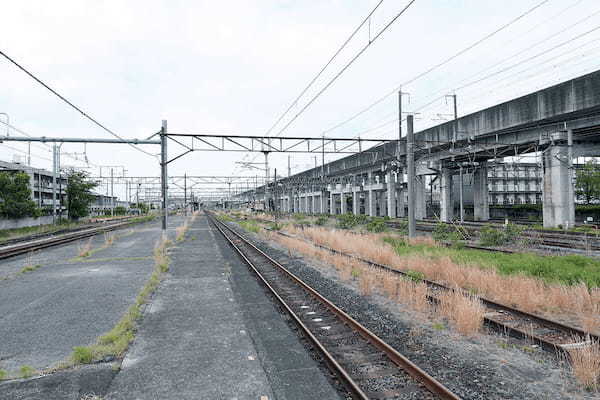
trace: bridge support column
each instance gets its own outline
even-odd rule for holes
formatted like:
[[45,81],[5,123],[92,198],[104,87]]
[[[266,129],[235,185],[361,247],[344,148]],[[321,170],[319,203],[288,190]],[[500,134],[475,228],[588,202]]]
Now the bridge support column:
[[330,192],[330,214],[335,215],[337,214],[336,209],[335,196],[333,192]]
[[574,226],[575,218],[575,210],[573,180],[572,161],[570,155],[569,147],[565,145],[552,145],[547,151],[543,153],[543,227],[557,227],[561,225],[564,227],[570,227]]
[[360,200],[359,193],[361,193],[357,191],[353,191],[352,206],[354,215],[358,215],[360,212]]
[[426,216],[426,200],[425,181],[426,177],[423,175],[416,177],[415,182],[415,220],[423,220]]
[[397,217],[400,218],[404,218],[406,215],[405,210],[405,206],[404,195],[405,193],[401,186],[399,183],[399,187],[396,191],[396,201]]
[[396,184],[394,175],[390,172],[386,175],[387,185],[387,216],[391,218],[396,218]]
[[379,216],[383,217],[387,215],[386,207],[387,199],[384,192],[383,191],[379,191],[377,195],[378,195],[379,211]]
[[317,196],[312,195],[311,198],[311,212],[312,214],[316,214],[317,212],[316,208],[317,202],[315,198]]
[[447,168],[442,168],[440,175],[440,217],[441,221],[446,222],[452,222],[454,215],[454,200],[452,196],[452,171]]
[[327,204],[327,195],[326,191],[322,191],[320,197],[320,211],[321,213],[326,214],[328,213]]
[[474,172],[473,179],[473,193],[474,215],[474,221],[485,221],[489,220],[489,205],[488,182],[488,173],[487,162],[483,162],[478,169]]
[[346,214],[347,212],[347,200],[346,196],[344,192],[340,192],[340,213],[342,214]]
[[376,194],[374,190],[368,190],[367,200],[368,214],[369,216],[374,217],[376,216],[376,198],[375,194]]

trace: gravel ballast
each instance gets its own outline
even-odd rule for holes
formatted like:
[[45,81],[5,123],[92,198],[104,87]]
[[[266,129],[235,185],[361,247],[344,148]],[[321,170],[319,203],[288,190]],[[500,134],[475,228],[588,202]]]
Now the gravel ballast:
[[[316,260],[308,260],[293,253],[276,243],[243,231],[245,237],[252,239],[256,245],[278,260],[292,272],[333,302],[445,385],[463,399],[581,399],[600,398],[597,393],[591,393],[578,388],[565,363],[555,360],[553,356],[524,342],[500,336],[490,332],[471,338],[457,334],[434,319],[428,319],[378,295],[362,297],[354,285],[340,281],[335,270]],[[240,231],[238,225],[230,224]]]

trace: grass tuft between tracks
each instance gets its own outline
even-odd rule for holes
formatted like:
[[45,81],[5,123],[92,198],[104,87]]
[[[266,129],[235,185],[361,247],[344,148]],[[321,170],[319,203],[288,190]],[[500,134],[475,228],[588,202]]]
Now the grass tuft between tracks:
[[579,348],[569,350],[569,356],[571,360],[571,366],[573,374],[579,383],[587,389],[590,390],[597,391],[599,387],[600,373],[600,344],[594,340],[590,345]]

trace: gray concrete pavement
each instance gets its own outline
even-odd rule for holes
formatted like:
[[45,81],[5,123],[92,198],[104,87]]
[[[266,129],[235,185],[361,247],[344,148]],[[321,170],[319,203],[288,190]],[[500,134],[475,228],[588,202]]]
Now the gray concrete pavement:
[[115,378],[105,398],[112,400],[123,399],[259,399],[263,396],[273,399],[271,388],[244,323],[239,305],[235,300],[228,280],[229,264],[220,252],[204,217],[199,217],[187,236],[195,236],[196,240],[189,239],[173,248],[170,276],[162,283],[144,317],[134,343],[124,360],[121,372]]
[[[13,372],[23,365],[28,365],[38,369],[48,368],[69,356],[74,346],[91,344],[101,335],[110,330],[134,301],[137,294],[153,270],[152,252],[154,243],[160,236],[160,223],[155,222],[134,227],[134,233],[116,240],[113,245],[99,251],[83,261],[73,261],[77,253],[77,242],[44,250],[34,256],[35,262],[42,266],[35,271],[15,276],[0,282],[0,368]],[[25,263],[25,255],[0,262],[0,271],[18,271]],[[93,248],[99,248],[105,241],[101,235],[92,239]],[[170,229],[179,226],[182,218],[171,218]]]

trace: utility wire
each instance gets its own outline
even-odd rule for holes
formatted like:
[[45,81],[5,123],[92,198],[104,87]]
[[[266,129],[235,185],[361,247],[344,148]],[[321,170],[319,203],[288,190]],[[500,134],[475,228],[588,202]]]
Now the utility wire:
[[267,137],[270,133],[277,125],[298,102],[300,99],[322,74],[333,61],[341,52],[346,46],[354,37],[357,33],[371,17],[383,2],[385,0],[380,0],[370,12],[354,30],[351,34],[343,43],[333,55],[295,99],[284,112],[268,130],[266,134]]
[[413,83],[434,71],[445,65],[479,45],[528,15],[551,0],[544,0],[542,1],[510,21],[463,49],[448,58],[406,81],[397,86],[392,90],[366,107],[345,120],[326,130],[322,133],[327,133],[338,128],[355,119],[370,110],[374,107],[382,102],[390,96],[394,94],[403,86]]
[[[77,111],[83,116],[99,127],[120,140],[125,141],[125,139],[108,128],[89,115],[80,108],[67,99],[63,96],[57,92],[13,59],[7,55],[7,54],[0,50],[0,54],[17,67],[52,93],[64,102]],[[135,149],[153,157],[156,157],[156,155],[148,152],[130,143],[128,143],[131,147]]]
[[[314,96],[312,97],[310,101],[301,108],[299,112],[294,115],[278,132],[275,136],[279,136],[281,134],[323,93],[358,59],[393,23],[402,15],[407,11],[407,9],[417,0],[411,0],[408,4],[387,23],[348,63]],[[550,0],[543,0],[548,1]]]

